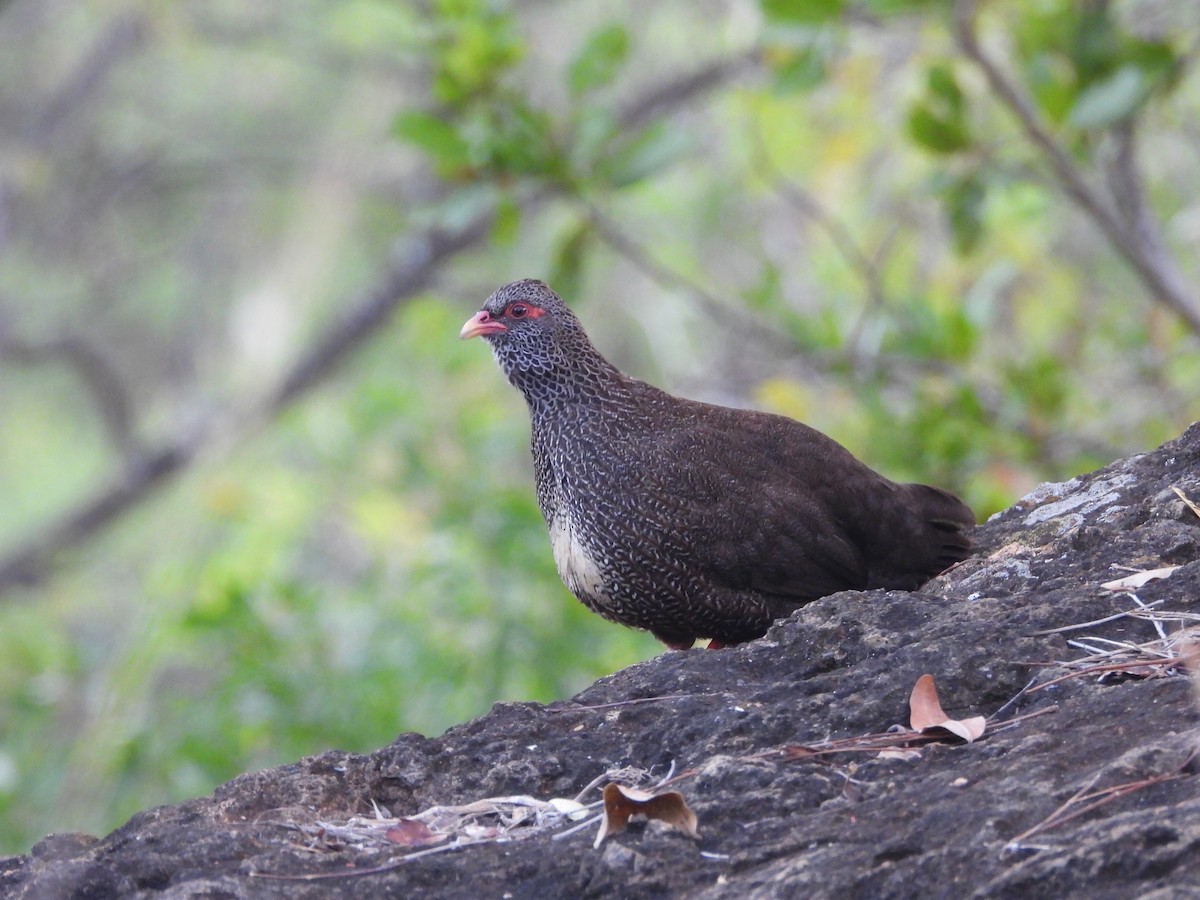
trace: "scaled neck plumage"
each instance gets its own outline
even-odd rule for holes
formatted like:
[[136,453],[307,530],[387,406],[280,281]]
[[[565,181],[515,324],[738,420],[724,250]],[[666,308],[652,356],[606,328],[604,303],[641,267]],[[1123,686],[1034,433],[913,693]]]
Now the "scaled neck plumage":
[[610,397],[614,387],[624,382],[626,377],[599,353],[581,333],[566,346],[559,342],[537,348],[538,352],[530,353],[528,349],[498,343],[492,346],[497,360],[509,381],[523,394],[533,416],[544,415],[567,406],[594,403]]

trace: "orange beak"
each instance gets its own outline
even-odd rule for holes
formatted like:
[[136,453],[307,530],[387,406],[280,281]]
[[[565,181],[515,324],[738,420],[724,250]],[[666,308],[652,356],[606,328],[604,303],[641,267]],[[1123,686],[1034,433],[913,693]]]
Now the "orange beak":
[[509,330],[507,326],[492,317],[488,311],[481,310],[464,324],[459,335],[460,339],[468,339],[478,336],[484,336]]

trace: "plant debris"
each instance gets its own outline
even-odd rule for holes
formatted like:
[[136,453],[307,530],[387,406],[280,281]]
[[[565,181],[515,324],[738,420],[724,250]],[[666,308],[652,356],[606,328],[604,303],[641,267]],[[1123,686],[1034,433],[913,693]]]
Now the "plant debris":
[[1186,777],[1185,771],[1196,754],[1194,750],[1172,771],[1096,790],[1091,790],[1102,774],[1097,772],[1074,794],[1041,821],[1013,838],[1004,846],[1004,852],[1011,853],[1032,850],[1050,849],[1044,846],[1024,844],[1029,838],[1057,827],[1128,794],[1162,783]]
[[631,819],[643,818],[662,822],[685,833],[694,839],[699,838],[697,817],[687,805],[681,793],[677,791],[670,791],[658,794],[613,783],[607,784],[603,792],[604,813],[600,828],[592,845],[597,848],[609,835],[618,833],[626,828]]
[[1146,642],[1136,643],[1091,636],[1068,642],[1070,646],[1086,651],[1087,655],[1066,661],[1056,661],[1049,664],[1068,670],[1066,674],[1041,683],[1031,688],[1031,693],[1070,679],[1097,676],[1101,683],[1109,683],[1115,678],[1153,678],[1187,675],[1188,650],[1200,635],[1200,627],[1194,626],[1182,628],[1169,635],[1160,627],[1164,621],[1197,621],[1200,616],[1188,613],[1166,613],[1152,619],[1160,634],[1159,638]]
[[951,718],[941,709],[933,676],[927,673],[918,679],[910,695],[910,727],[916,732],[925,733],[938,729],[944,730],[969,742],[976,740],[984,733],[986,726],[986,717],[976,716],[960,720]]
[[1124,592],[1135,591],[1152,581],[1167,578],[1182,566],[1172,565],[1144,571],[1139,571],[1122,578],[1103,583],[1101,587],[1107,590],[1117,592]]
[[308,880],[377,873],[427,855],[451,851],[479,843],[522,840],[588,817],[599,802],[587,805],[573,799],[559,798],[543,801],[526,795],[487,798],[456,806],[435,806],[409,817],[392,817],[377,806],[374,817],[355,816],[342,823],[319,821],[310,825],[294,826],[309,839],[305,850],[326,851],[352,850],[359,853],[378,853],[390,848],[419,848],[379,867],[315,873],[304,876],[285,876],[268,873],[254,873],[260,877]]

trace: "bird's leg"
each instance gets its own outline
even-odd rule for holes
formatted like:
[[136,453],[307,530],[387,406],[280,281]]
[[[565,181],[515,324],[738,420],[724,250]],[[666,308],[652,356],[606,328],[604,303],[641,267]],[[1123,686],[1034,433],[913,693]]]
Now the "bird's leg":
[[711,639],[707,646],[707,650],[715,650],[724,649],[728,646],[725,642],[718,639]]

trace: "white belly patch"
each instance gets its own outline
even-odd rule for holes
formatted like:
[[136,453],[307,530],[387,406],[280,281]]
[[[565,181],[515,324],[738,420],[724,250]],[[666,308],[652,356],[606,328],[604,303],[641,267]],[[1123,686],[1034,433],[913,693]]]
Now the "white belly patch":
[[554,516],[550,529],[553,556],[561,579],[577,597],[601,598],[605,595],[604,583],[600,568],[578,539],[572,528],[567,513],[561,510]]

